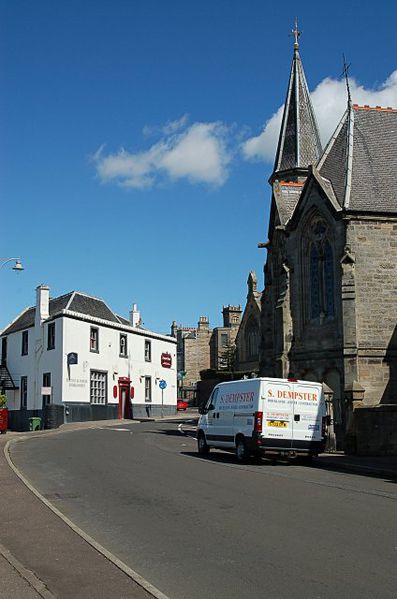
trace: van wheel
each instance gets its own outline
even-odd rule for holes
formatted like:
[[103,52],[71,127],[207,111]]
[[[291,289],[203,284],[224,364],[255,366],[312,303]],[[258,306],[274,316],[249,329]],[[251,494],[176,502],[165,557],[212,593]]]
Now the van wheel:
[[247,449],[245,441],[243,437],[239,436],[236,440],[236,458],[239,463],[243,463],[247,461],[248,455]]
[[198,451],[199,455],[206,456],[209,454],[210,449],[206,442],[205,436],[203,432],[200,432],[197,439]]

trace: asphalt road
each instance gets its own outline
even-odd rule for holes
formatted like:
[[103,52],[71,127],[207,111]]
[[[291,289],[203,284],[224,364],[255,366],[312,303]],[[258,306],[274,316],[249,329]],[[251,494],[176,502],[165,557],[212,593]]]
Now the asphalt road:
[[273,598],[304,599],[345,597],[362,599],[393,598],[397,597],[397,484],[386,480],[295,465],[263,463],[237,465],[232,455],[213,450],[209,459],[197,457],[195,440],[180,433],[176,422],[150,422],[119,427],[77,431],[33,438],[12,446],[12,459],[23,473],[46,498],[96,540],[172,599],[193,599],[207,597],[212,599]]

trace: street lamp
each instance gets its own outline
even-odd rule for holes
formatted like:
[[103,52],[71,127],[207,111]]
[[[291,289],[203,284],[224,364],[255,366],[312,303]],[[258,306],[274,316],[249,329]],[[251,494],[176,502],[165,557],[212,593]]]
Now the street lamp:
[[18,272],[20,272],[24,270],[24,268],[21,262],[20,258],[10,257],[12,258],[0,258],[0,269],[8,263],[14,261],[15,261],[15,265],[11,269]]

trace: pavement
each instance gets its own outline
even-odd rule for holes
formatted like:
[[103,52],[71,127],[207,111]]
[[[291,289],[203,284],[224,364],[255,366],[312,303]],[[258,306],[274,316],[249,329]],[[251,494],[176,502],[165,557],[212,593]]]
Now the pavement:
[[[115,599],[119,598],[144,599],[150,598],[167,599],[161,592],[111,555],[76,527],[51,509],[49,502],[38,496],[28,482],[22,480],[10,466],[7,449],[7,443],[30,436],[58,434],[75,430],[122,425],[133,421],[114,420],[67,424],[54,431],[12,432],[0,436],[0,486],[1,490],[0,529],[0,599],[30,599],[59,597],[63,599]],[[314,459],[313,466],[338,471],[397,480],[397,456],[381,456],[375,457],[347,456],[342,453],[327,453]],[[198,411],[193,409],[173,416],[155,420],[170,421],[192,420],[186,427],[185,433],[194,435],[194,423]]]

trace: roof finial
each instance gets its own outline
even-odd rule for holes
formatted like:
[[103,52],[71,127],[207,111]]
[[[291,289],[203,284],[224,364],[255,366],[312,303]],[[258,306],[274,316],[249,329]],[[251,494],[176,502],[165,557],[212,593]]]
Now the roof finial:
[[298,49],[299,45],[298,41],[301,34],[301,31],[298,30],[298,20],[296,16],[295,19],[295,28],[291,31],[294,36],[295,39],[294,44],[294,49]]
[[351,103],[351,97],[349,81],[348,77],[349,71],[349,69],[351,65],[350,62],[348,65],[346,62],[345,56],[343,53],[343,70],[341,76],[341,77],[344,76],[345,77],[346,87],[348,96],[348,100],[349,106]]

